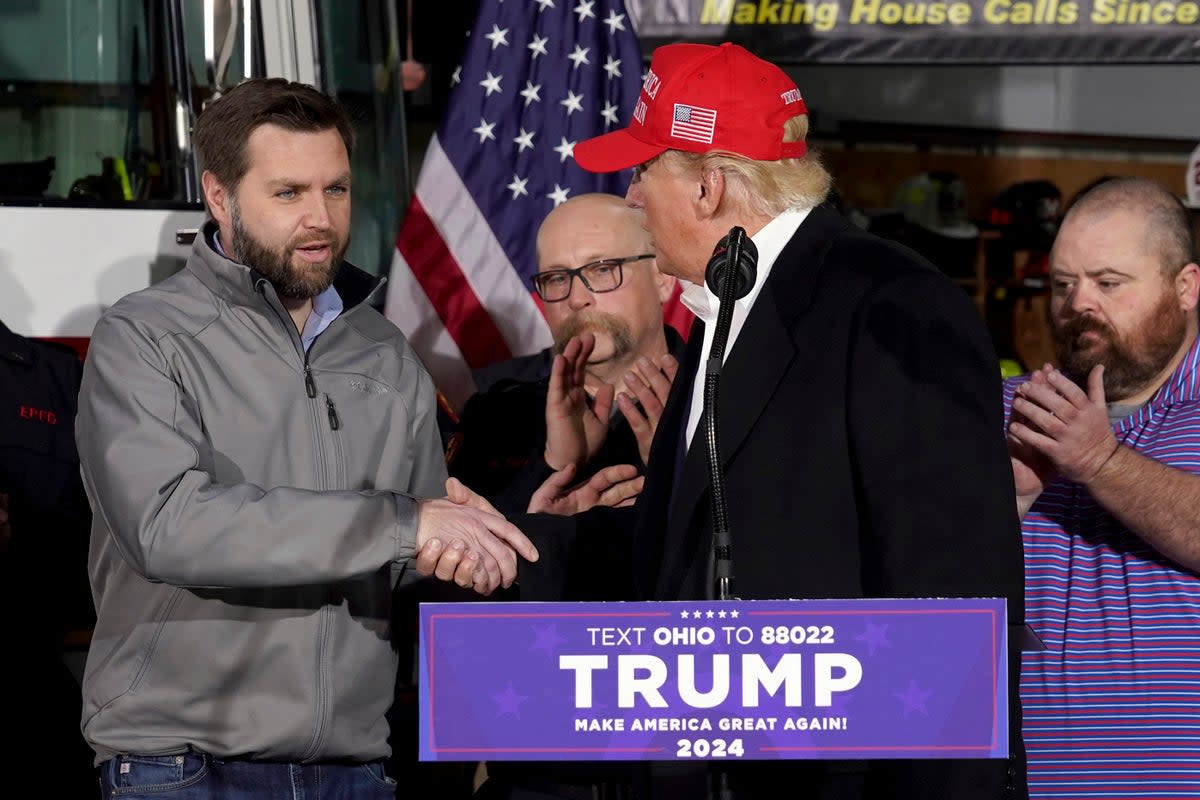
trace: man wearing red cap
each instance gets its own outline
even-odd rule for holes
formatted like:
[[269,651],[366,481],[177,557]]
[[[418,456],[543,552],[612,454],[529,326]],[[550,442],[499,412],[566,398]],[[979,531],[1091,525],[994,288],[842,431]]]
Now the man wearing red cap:
[[[539,546],[543,559],[519,568],[522,599],[684,599],[714,598],[712,522],[702,416],[704,376],[712,347],[719,298],[704,282],[713,246],[735,226],[743,227],[757,251],[757,274],[747,295],[736,301],[723,365],[718,416],[732,536],[732,595],[745,599],[891,597],[1007,597],[1010,624],[1023,622],[1021,543],[1012,503],[1013,480],[1003,441],[999,367],[987,331],[966,294],[918,255],[857,229],[823,204],[831,178],[806,146],[807,110],[797,87],[781,70],[734,45],[674,44],[657,49],[629,127],[576,145],[578,164],[592,171],[636,170],[626,201],[643,210],[661,270],[685,281],[684,300],[698,318],[652,445],[644,492],[633,511],[601,509],[571,518],[568,531],[533,518],[521,524]],[[1013,657],[1010,710],[1010,760],[891,760],[729,764],[724,779],[734,798],[1006,798],[1026,796],[1016,677],[1020,659]],[[648,797],[704,797],[708,777],[671,765],[639,778]],[[559,355],[553,368],[551,389],[572,397],[574,364]]]

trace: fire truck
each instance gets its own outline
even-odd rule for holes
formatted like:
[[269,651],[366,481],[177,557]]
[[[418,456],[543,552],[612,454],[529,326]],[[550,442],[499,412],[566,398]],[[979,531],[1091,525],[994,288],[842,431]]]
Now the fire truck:
[[352,166],[355,176],[352,241],[348,259],[368,271],[385,274],[393,256],[396,230],[408,189],[404,110],[399,61],[401,23],[394,0],[24,0],[0,4],[0,295],[0,320],[15,332],[84,346],[101,312],[119,298],[181,269],[193,234],[204,218],[199,172],[191,140],[192,124],[205,105],[245,77],[276,76],[311,84],[338,96],[355,121],[357,140]]

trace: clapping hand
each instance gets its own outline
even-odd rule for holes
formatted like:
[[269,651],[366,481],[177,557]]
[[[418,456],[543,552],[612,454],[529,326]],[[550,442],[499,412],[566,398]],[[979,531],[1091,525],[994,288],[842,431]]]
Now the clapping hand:
[[607,435],[614,392],[613,386],[605,384],[600,386],[590,401],[585,386],[586,366],[595,344],[594,334],[586,333],[569,340],[562,353],[554,357],[550,375],[546,409],[547,441],[544,456],[546,463],[557,472],[570,464],[580,469],[599,451]]
[[637,401],[624,391],[615,397],[618,407],[628,422],[635,436],[643,465],[648,465],[650,449],[656,429],[662,415],[672,383],[678,371],[678,362],[669,354],[665,354],[654,362],[643,356],[636,361],[635,369],[626,374],[624,382],[627,389],[633,393]]
[[642,490],[644,479],[633,465],[626,464],[606,467],[584,482],[572,488],[571,483],[576,471],[575,465],[569,465],[550,476],[532,496],[527,511],[531,513],[546,513],[562,515],[575,514],[598,505],[614,507],[632,505]]

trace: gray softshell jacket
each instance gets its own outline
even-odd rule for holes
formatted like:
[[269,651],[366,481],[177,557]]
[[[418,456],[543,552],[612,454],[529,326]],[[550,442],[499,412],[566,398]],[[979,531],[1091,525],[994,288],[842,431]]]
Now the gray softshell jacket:
[[83,733],[101,761],[119,753],[170,754],[192,747],[220,756],[286,760],[378,759],[388,755],[386,713],[392,698],[398,659],[390,636],[391,590],[415,551],[416,497],[444,496],[445,473],[432,381],[398,329],[365,302],[380,281],[346,264],[335,285],[347,308],[314,342],[306,358],[295,326],[265,278],[213,251],[211,222],[197,238],[184,271],[122,299],[104,314],[95,328],[85,366],[76,431],[84,482],[94,511],[89,570],[98,617],[83,681]]

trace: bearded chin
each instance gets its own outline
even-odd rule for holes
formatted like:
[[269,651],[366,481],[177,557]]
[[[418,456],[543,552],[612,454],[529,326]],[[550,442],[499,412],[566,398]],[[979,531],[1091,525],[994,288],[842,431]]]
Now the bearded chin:
[[232,240],[231,247],[235,259],[240,263],[255,269],[269,281],[282,299],[306,300],[315,297],[323,292],[331,285],[340,271],[349,241],[341,242],[334,238],[332,257],[327,265],[309,265],[307,269],[298,269],[291,264],[295,248],[291,243],[279,249],[274,249],[256,239],[245,227],[235,202],[231,202]]
[[[1168,292],[1149,315],[1141,328],[1122,338],[1108,325],[1070,321],[1054,328],[1054,345],[1060,370],[1082,388],[1086,389],[1088,376],[1095,365],[1104,364],[1103,382],[1106,398],[1109,402],[1122,400],[1136,395],[1150,387],[1166,368],[1180,348],[1186,335],[1186,319],[1172,296]],[[1084,349],[1080,346],[1079,337],[1083,331],[1095,331],[1102,341]]]

